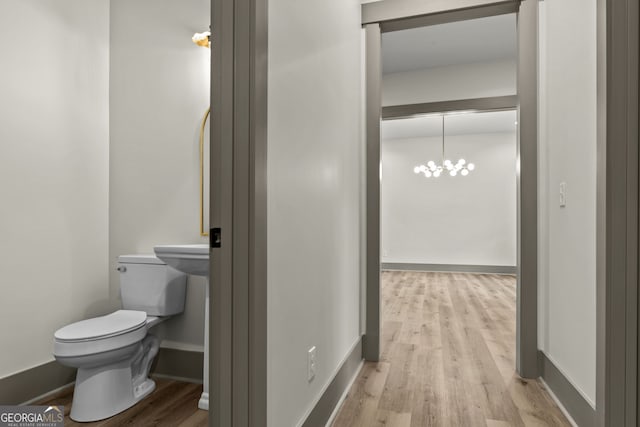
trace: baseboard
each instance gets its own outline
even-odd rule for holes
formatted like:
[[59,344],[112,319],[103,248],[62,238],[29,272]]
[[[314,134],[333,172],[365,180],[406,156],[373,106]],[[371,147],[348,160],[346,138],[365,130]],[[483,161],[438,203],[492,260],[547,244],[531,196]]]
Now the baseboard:
[[337,371],[333,378],[324,391],[304,421],[301,425],[303,427],[325,427],[331,418],[335,416],[336,407],[343,401],[345,395],[362,365],[362,338],[360,337]]
[[381,270],[397,270],[416,271],[439,272],[457,272],[470,273],[493,274],[501,274],[516,275],[516,266],[477,265],[443,264],[400,263],[381,263]]
[[[75,381],[76,369],[63,366],[55,360],[0,379],[0,405],[15,405],[24,404],[39,400],[55,391],[70,385]],[[203,374],[203,353],[194,351],[160,348],[158,356],[155,361],[151,373],[160,377],[179,378],[184,381],[197,382],[202,382]]]
[[160,347],[157,358],[152,366],[151,374],[161,377],[177,379],[189,382],[202,382],[203,376],[203,360],[204,356],[202,352]]
[[62,365],[55,361],[49,362],[4,378],[0,379],[0,405],[16,405],[31,401],[70,384],[74,382],[76,370]]
[[346,399],[350,390],[357,379],[364,365],[365,361],[363,358],[360,362],[351,379],[348,383],[343,392],[343,393],[335,406],[333,411],[325,425],[325,427],[331,427],[337,416],[342,405]]
[[538,380],[544,387],[545,390],[556,404],[567,420],[572,427],[580,427],[575,421],[571,415],[564,406],[560,400],[555,394],[543,378],[539,376]]
[[155,379],[167,380],[186,383],[199,384],[203,384],[203,378],[198,379],[194,378],[183,377],[171,375],[154,373],[150,373],[150,378]]
[[595,410],[585,397],[581,394],[558,368],[547,356],[544,352],[538,350],[538,361],[539,371],[544,382],[576,424],[581,427],[596,427],[596,415]]

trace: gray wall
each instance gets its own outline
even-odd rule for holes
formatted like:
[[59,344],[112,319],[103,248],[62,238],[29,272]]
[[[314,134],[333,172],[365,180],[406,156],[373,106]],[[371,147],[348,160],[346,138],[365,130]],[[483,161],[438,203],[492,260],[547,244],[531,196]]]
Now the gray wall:
[[517,65],[514,60],[495,61],[446,66],[410,71],[392,73],[383,75],[382,94],[382,102],[383,106],[431,102],[499,96],[512,95],[516,94],[516,75]]
[[[447,158],[455,162],[461,157],[477,166],[468,176],[450,177],[447,173],[437,179],[414,173],[413,168],[430,160],[439,162],[441,158],[441,136],[387,140],[382,140],[381,248],[383,263],[447,264],[460,265],[516,266],[516,133],[512,132],[446,136]],[[511,123],[515,130],[515,111]]]
[[[111,0],[110,133],[110,168],[109,251],[112,293],[118,289],[118,276],[114,270],[117,255],[131,253],[152,253],[154,245],[172,243],[202,243],[208,240],[199,236],[199,152],[198,139],[200,120],[209,104],[209,50],[194,45],[191,40],[192,33],[208,30],[210,0]],[[204,279],[194,278],[189,280],[185,312],[159,326],[163,346],[201,350],[203,342]]]
[[[593,405],[595,401],[596,355],[596,99],[596,1],[571,0],[559,2],[540,2],[540,135],[539,168],[539,347],[584,397]],[[565,181],[567,190],[566,208],[559,207],[559,184]]]
[[2,297],[0,301],[0,342],[0,378],[52,361],[53,332],[66,324],[108,311],[114,304],[115,294],[108,286],[107,256],[108,222],[108,118],[109,2],[105,0],[86,1],[82,0],[5,0],[0,3],[0,51],[3,55],[0,70],[0,194],[0,269],[2,273]]
[[[360,162],[362,150],[361,119],[361,50],[360,5],[358,0],[331,0],[320,2],[302,2],[294,0],[269,0],[268,192],[268,425],[273,427],[294,426],[305,419],[345,358],[359,339],[360,301]],[[317,346],[317,373],[314,382],[307,382],[307,349]]]

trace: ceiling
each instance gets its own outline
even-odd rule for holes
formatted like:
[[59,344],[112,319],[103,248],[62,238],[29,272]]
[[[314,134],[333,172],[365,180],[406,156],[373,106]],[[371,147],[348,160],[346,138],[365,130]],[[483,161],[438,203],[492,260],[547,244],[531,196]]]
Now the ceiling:
[[[445,136],[490,133],[496,133],[515,132],[517,116],[515,110],[507,111],[463,113],[445,115]],[[381,136],[382,140],[442,136],[442,115],[428,115],[408,118],[404,119],[384,120],[381,125]]]
[[517,54],[516,14],[503,15],[392,32],[382,33],[382,54],[383,74],[468,63],[515,59]]

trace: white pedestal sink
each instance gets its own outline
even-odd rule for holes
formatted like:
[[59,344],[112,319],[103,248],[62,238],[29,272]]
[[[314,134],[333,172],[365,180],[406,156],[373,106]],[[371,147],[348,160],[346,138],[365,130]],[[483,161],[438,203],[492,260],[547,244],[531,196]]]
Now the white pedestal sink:
[[209,245],[203,244],[194,244],[192,245],[160,245],[153,247],[157,257],[174,268],[187,274],[201,276],[206,278],[205,315],[204,340],[203,392],[198,404],[199,409],[209,410],[209,296]]

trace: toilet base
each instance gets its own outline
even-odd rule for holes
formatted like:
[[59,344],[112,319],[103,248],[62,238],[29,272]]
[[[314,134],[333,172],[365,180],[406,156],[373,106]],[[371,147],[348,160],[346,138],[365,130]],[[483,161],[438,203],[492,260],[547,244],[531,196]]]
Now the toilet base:
[[144,387],[135,394],[131,379],[131,366],[126,361],[118,364],[119,366],[104,369],[100,372],[93,372],[99,369],[78,369],[78,371],[70,414],[71,419],[78,422],[88,422],[102,420],[113,416],[133,406],[152,392],[155,388],[155,384],[150,378],[143,383]]
[[153,392],[156,386],[154,381],[148,378],[151,362],[157,353],[158,343],[155,337],[148,335],[139,346],[133,356],[106,366],[101,366],[89,368],[78,368],[70,415],[71,419],[78,422],[89,422],[102,420],[113,416],[130,408]]

